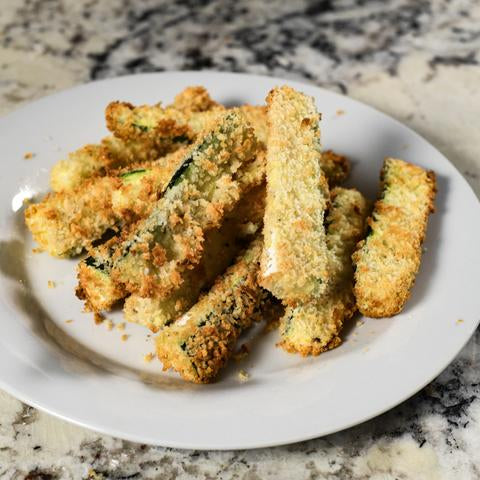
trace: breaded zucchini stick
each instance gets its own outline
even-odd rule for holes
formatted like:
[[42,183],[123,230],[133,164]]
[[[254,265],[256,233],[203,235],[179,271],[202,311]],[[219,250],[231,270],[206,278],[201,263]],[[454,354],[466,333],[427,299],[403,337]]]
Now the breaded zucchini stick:
[[262,238],[255,239],[243,255],[216,282],[212,289],[181,318],[175,324],[164,328],[156,338],[157,355],[162,362],[164,370],[173,368],[186,380],[197,383],[208,383],[213,381],[232,353],[239,335],[255,321],[260,319],[261,304],[264,297],[264,292],[257,283],[257,276],[260,256],[262,248]]
[[186,136],[177,136],[175,141],[166,148],[158,142],[154,144],[137,139],[124,140],[111,136],[103,139],[100,145],[87,145],[70,154],[66,160],[61,160],[54,165],[50,174],[50,186],[54,192],[71,191],[79,187],[86,180],[95,176],[102,176],[113,170],[139,163],[153,161],[190,143],[190,138]]
[[380,198],[376,201],[372,215],[368,221],[370,232],[365,240],[361,241],[352,257],[356,268],[354,291],[358,307],[361,313],[369,317],[385,317],[395,315],[402,310],[410,294],[421,259],[421,247],[425,237],[429,213],[434,212],[434,202],[436,190],[435,174],[420,167],[398,159],[386,158],[381,173],[381,189]]
[[29,205],[25,211],[25,222],[37,243],[52,256],[63,257],[68,257],[77,255],[94,240],[100,238],[107,229],[114,226],[117,219],[112,209],[111,198],[111,191],[120,187],[121,182],[118,178],[110,177],[102,177],[97,179],[91,179],[85,186],[86,190],[67,192],[49,193],[40,203]]
[[108,129],[118,138],[126,140],[137,139],[154,146],[158,145],[162,148],[171,148],[171,145],[187,139],[192,139],[219,119],[225,111],[224,107],[218,106],[206,111],[183,111],[173,108],[163,108],[160,104],[135,106],[129,103],[116,101],[109,104],[106,109],[106,120]]
[[198,265],[192,270],[185,272],[183,283],[165,299],[158,296],[148,297],[142,297],[137,294],[133,294],[126,299],[124,307],[125,317],[128,321],[141,324],[155,332],[164,326],[169,324],[189,309],[198,299],[202,291],[210,287],[217,276],[224,272],[241,249],[256,232],[260,230],[263,222],[265,195],[265,186],[261,185],[244,195],[235,209],[227,216],[220,229],[213,229],[206,233],[203,257]]
[[264,225],[265,246],[261,265],[261,285],[287,304],[321,295],[326,289],[328,282],[328,254],[325,239],[324,214],[329,198],[329,189],[325,176],[320,167],[320,148],[319,115],[315,108],[314,99],[285,86],[272,90],[267,97],[268,130],[266,170],[267,176],[267,195]]
[[206,89],[202,86],[192,86],[186,88],[175,96],[174,102],[170,106],[170,107],[183,112],[204,112],[220,106],[219,104],[212,99]]
[[320,162],[321,167],[327,179],[330,189],[341,184],[348,178],[351,168],[349,160],[345,156],[337,154],[331,150],[322,152]]
[[116,284],[112,279],[110,274],[112,266],[112,255],[118,245],[119,240],[118,236],[113,238],[101,245],[91,250],[87,258],[81,261],[77,267],[77,276],[79,283],[76,289],[76,296],[80,299],[85,301],[85,310],[97,312],[111,309],[114,304],[126,296],[126,292],[122,285]]
[[25,212],[26,223],[34,238],[42,248],[54,256],[65,257],[78,255],[94,241],[100,239],[107,229],[118,226],[127,220],[134,221],[149,214],[154,203],[158,199],[182,160],[185,151],[178,151],[163,158],[148,168],[125,172],[118,175],[89,178],[80,186],[70,191],[63,191],[49,194],[39,203],[28,206]]
[[321,297],[316,300],[300,303],[293,307],[289,306],[280,322],[281,347],[292,353],[299,353],[303,355],[317,355],[340,344],[341,340],[339,335],[344,322],[350,318],[356,310],[353,289],[353,269],[351,256],[356,244],[363,235],[369,210],[368,203],[360,193],[353,189],[345,189],[337,187],[331,192],[331,205],[326,219],[327,229],[326,241],[330,255],[329,269],[330,281],[328,288]]
[[53,191],[58,192],[66,190],[71,190],[76,187],[87,178],[96,174],[99,170],[104,169],[108,161],[106,149],[101,145],[87,145],[69,154],[67,159],[57,162],[53,167],[50,173],[50,185]]
[[[212,265],[216,265],[229,252],[223,252],[214,259],[210,257],[201,265],[184,272],[184,280],[186,284],[182,290],[178,292],[174,289],[166,299],[154,294],[150,297],[142,297],[137,294],[132,294],[126,302],[125,309],[129,321],[140,323],[147,326],[154,325],[161,325],[173,316],[171,297],[176,299],[174,305],[176,309],[188,309],[193,298],[197,299],[196,288],[204,289],[205,281],[216,276],[216,271]],[[81,298],[86,300],[86,309],[96,311],[109,310],[113,305],[127,294],[126,290],[114,281],[111,276],[113,264],[113,255],[116,250],[117,243],[112,243],[108,248],[100,247],[90,249],[89,257],[78,265],[79,276],[79,285],[77,291],[81,292]],[[246,191],[252,186],[260,184],[239,203],[231,214],[227,216],[227,224],[234,221],[237,226],[236,236],[245,237],[256,231],[257,225],[263,220],[264,204],[264,154],[260,151],[255,161],[248,163],[243,170],[242,175],[238,180],[242,191]],[[123,213],[130,218],[133,207],[130,202],[130,208]],[[206,268],[206,277],[201,276],[196,272],[197,268],[202,272]],[[205,249],[209,252],[209,246],[213,240],[209,240],[207,235],[207,245]],[[150,208],[155,205],[147,202],[145,206]],[[250,222],[242,222],[249,217]],[[130,200],[134,197],[129,195]]]
[[[152,161],[192,142],[197,134],[219,115],[223,108],[211,99],[207,91],[202,87],[189,87],[178,95],[170,108],[163,109],[159,106],[135,108],[129,104],[114,102],[107,107],[107,121],[116,135],[104,138],[100,145],[88,145],[70,154],[67,160],[60,161],[52,168],[50,184],[53,191],[71,190],[78,186],[86,179],[95,175],[103,175],[110,170],[141,162]],[[132,128],[132,132],[127,131],[129,124],[124,117],[135,117],[138,122],[131,120],[137,127]],[[158,122],[151,123],[156,117]]]
[[267,123],[267,110],[266,106],[259,106],[243,105],[239,107],[241,111],[245,116],[247,120],[253,127],[258,140],[263,144],[266,145],[268,132]]
[[231,111],[224,116],[215,128],[199,139],[169,183],[165,195],[158,201],[149,217],[142,221],[137,229],[124,240],[122,246],[117,253],[112,273],[115,281],[125,284],[128,291],[137,292],[143,296],[151,296],[155,293],[165,297],[182,283],[182,274],[197,264],[201,260],[205,231],[219,226],[225,214],[232,210],[242,195],[242,182],[238,180],[242,175],[242,164],[247,169],[250,162],[257,152],[257,143],[252,129],[239,112]]

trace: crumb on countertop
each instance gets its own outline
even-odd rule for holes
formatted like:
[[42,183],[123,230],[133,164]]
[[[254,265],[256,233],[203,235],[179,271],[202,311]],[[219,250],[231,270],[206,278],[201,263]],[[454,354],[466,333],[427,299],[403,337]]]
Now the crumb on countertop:
[[97,312],[95,312],[94,315],[94,320],[96,325],[102,324],[105,319],[105,318],[101,313]]
[[32,152],[26,152],[24,155],[24,159],[32,159],[34,155]]
[[120,331],[124,331],[125,329],[126,323],[124,322],[122,322],[116,325],[116,329]]
[[50,288],[51,289],[56,287],[56,285],[55,281],[51,280],[48,280],[48,288]]
[[155,353],[152,352],[145,354],[144,357],[143,356],[144,362],[149,363],[155,358]]
[[250,377],[250,376],[246,371],[242,369],[238,374],[238,379],[242,382],[246,382]]

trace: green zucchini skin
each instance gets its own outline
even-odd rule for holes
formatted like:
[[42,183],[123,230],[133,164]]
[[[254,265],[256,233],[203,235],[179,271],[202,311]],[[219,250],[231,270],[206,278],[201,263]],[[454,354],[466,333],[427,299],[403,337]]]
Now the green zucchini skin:
[[128,238],[124,240],[115,257],[112,274],[117,282],[124,284],[128,291],[145,296],[158,295],[165,298],[183,282],[182,275],[201,260],[205,232],[220,225],[224,216],[237,204],[246,186],[242,179],[242,168],[250,163],[257,152],[257,142],[252,129],[240,113],[234,110],[229,112],[208,132],[194,145],[170,180],[163,196],[155,205],[151,213]]
[[212,289],[183,316],[175,323],[161,330],[156,339],[157,355],[163,363],[164,369],[173,368],[186,380],[196,383],[208,383],[214,380],[233,352],[238,338],[243,331],[251,326],[253,322],[261,319],[263,306],[268,294],[258,285],[257,278],[261,251],[263,244],[261,237],[254,240],[248,248],[237,260],[216,282]]

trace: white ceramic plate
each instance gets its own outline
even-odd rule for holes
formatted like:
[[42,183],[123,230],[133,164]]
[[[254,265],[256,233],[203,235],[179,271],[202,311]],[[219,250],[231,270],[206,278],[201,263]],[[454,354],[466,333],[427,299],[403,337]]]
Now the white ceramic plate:
[[[209,449],[252,448],[290,443],[341,430],[379,414],[408,398],[441,372],[465,344],[479,322],[478,268],[480,264],[480,218],[478,201],[458,171],[430,144],[400,123],[354,100],[309,85],[258,76],[217,73],[182,72],[131,76],[84,85],[37,101],[0,119],[0,149],[2,160],[0,209],[0,387],[29,404],[80,425],[134,441],[184,448]],[[228,104],[262,103],[269,89],[284,82],[315,97],[322,116],[323,145],[349,156],[354,166],[350,183],[372,198],[376,195],[379,168],[385,156],[396,156],[437,171],[438,182],[437,212],[431,217],[421,270],[412,296],[403,313],[391,319],[356,319],[347,330],[343,346],[316,358],[302,359],[275,347],[277,332],[259,336],[249,357],[242,363],[233,362],[215,385],[201,386],[185,384],[174,374],[162,374],[160,362],[144,363],[143,355],[153,350],[152,336],[140,326],[128,325],[126,331],[108,330],[105,325],[95,325],[91,315],[82,313],[82,303],[74,296],[76,261],[56,260],[45,254],[32,254],[33,243],[23,224],[22,198],[47,191],[50,167],[67,153],[88,142],[96,142],[107,133],[102,114],[107,103],[118,98],[138,104],[172,100],[176,93],[188,85],[204,84],[218,101]],[[240,384],[237,373],[243,368],[250,374],[250,381]],[[108,316],[116,323],[121,321],[121,311]],[[56,282],[56,288],[47,288],[48,279]],[[124,343],[120,338],[124,332],[131,337]],[[25,152],[33,152],[33,159],[24,159]]]

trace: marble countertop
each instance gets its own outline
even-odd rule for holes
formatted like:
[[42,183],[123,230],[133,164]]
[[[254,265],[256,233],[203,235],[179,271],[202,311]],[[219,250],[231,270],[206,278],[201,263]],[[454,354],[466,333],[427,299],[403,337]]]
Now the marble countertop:
[[[256,73],[303,80],[344,93],[378,108],[412,127],[440,149],[457,167],[480,196],[480,116],[480,4],[472,0],[351,0],[306,2],[216,1],[157,1],[3,0],[0,12],[0,115],[41,96],[87,81],[138,72],[193,69],[208,69]],[[364,424],[327,437],[285,447],[246,451],[212,452],[184,451],[136,444],[97,434],[39,412],[0,392],[0,478],[13,479],[123,479],[127,478],[264,480],[269,479],[409,479],[480,479],[480,335],[478,331],[451,365],[424,390],[391,411]]]

